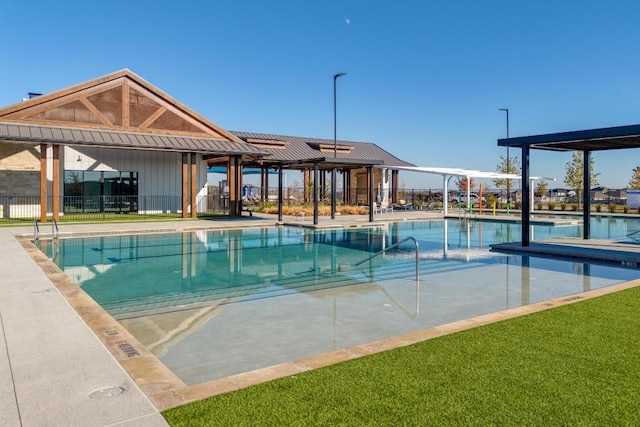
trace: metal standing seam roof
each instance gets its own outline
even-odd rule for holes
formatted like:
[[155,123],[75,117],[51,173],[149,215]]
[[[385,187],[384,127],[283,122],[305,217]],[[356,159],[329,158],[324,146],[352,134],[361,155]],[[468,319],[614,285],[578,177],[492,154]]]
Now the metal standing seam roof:
[[[237,131],[229,131],[233,134],[243,140],[252,139],[260,139],[270,141],[279,141],[287,143],[284,148],[267,148],[272,155],[265,159],[266,162],[285,162],[300,161],[324,158],[328,160],[333,158],[333,152],[320,151],[319,145],[333,145],[333,139],[326,139],[292,136],[279,135]],[[351,161],[355,163],[368,161],[391,166],[415,166],[412,164],[404,161],[394,156],[374,143],[339,140],[335,143],[339,147],[354,147],[350,152],[337,152],[336,156],[337,160]]]
[[209,154],[242,154],[258,156],[268,156],[271,152],[262,148],[221,138],[211,138],[131,132],[92,129],[4,122],[0,122],[0,141],[8,141],[32,143],[57,143],[65,145],[91,146],[96,147],[186,152],[195,152]]

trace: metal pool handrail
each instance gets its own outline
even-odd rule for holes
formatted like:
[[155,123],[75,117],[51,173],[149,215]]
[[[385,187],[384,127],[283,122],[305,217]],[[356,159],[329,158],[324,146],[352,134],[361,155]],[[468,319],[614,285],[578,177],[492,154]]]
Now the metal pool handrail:
[[52,219],[52,239],[58,239],[59,231],[58,225],[56,220],[54,219]]
[[[51,236],[53,240],[54,240],[58,239],[59,235],[59,230],[57,222],[54,218],[52,221],[52,231]],[[34,240],[38,241],[40,237],[40,235],[39,220],[35,219],[37,220],[34,220]]]
[[365,259],[354,264],[354,266],[358,266],[388,251],[399,246],[400,245],[410,240],[414,242],[415,250],[415,280],[419,282],[419,246],[417,240],[413,237],[406,237],[398,242],[376,253]]

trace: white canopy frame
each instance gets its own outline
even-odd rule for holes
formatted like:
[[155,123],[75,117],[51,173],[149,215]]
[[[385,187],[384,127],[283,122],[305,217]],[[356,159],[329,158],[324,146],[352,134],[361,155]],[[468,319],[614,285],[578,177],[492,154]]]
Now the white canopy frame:
[[[467,183],[467,205],[470,201],[470,182],[471,178],[496,179],[500,179],[521,180],[521,175],[486,171],[457,168],[436,167],[398,166],[392,166],[387,168],[389,169],[441,175],[443,179],[443,212],[444,216],[448,215],[448,179],[453,176],[466,179]],[[533,186],[533,180],[540,179],[550,179],[555,180],[555,178],[529,177]],[[534,192],[531,192],[531,209],[533,209],[533,202]]]

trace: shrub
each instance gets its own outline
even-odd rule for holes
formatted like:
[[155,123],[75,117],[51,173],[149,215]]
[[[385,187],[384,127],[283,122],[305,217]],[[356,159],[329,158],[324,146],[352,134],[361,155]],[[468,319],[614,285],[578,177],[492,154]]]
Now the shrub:
[[521,201],[514,201],[513,205],[514,209],[521,209]]
[[610,213],[614,213],[616,212],[616,208],[617,208],[616,204],[612,203],[611,202],[608,206],[609,210]]
[[345,215],[363,215],[368,213],[368,208],[365,206],[349,205],[339,206],[338,211],[339,213]]
[[597,204],[595,208],[596,208],[596,212],[601,212],[602,206],[603,205]]
[[552,211],[556,209],[556,203],[554,202],[548,202],[547,207],[548,205],[548,209]]
[[497,199],[495,195],[491,193],[490,193],[485,196],[486,202],[488,207],[493,208],[495,203],[497,202]]
[[572,211],[578,211],[579,207],[578,204],[574,203],[572,205],[571,203],[571,207],[570,205]]
[[628,213],[629,211],[629,207],[628,205],[624,205],[623,207],[623,211],[624,213]]
[[566,202],[561,202],[560,205],[561,210],[564,211],[567,209],[568,205]]
[[536,204],[536,210],[542,210],[543,206],[544,205],[540,202],[539,202],[537,203]]

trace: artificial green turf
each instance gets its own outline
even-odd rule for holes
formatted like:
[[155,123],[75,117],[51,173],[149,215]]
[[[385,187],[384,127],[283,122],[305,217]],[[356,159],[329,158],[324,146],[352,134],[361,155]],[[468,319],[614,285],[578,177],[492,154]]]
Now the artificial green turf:
[[252,425],[295,426],[320,425],[521,425],[533,426],[550,425],[640,426],[640,287],[625,291],[497,323],[262,384],[165,411],[163,415],[172,426]]

